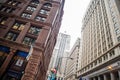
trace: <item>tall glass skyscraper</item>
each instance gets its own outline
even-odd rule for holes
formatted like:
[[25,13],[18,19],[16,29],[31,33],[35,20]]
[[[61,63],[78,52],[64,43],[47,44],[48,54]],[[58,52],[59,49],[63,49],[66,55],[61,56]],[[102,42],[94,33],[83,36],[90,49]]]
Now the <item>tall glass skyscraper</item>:
[[69,53],[70,45],[70,35],[65,34],[63,33],[59,33],[57,38],[57,42],[55,46],[51,60],[49,67],[49,71],[51,68],[55,68],[57,71],[57,78],[59,78],[59,80],[62,80],[63,79],[64,71],[65,71],[66,59],[65,57],[67,57]]

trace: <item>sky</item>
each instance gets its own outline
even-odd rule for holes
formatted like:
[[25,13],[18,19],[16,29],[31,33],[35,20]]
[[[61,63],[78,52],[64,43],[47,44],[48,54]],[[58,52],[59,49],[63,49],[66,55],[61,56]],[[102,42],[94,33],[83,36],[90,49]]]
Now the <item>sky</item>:
[[90,2],[90,0],[65,0],[64,13],[62,23],[60,30],[61,33],[65,33],[71,36],[70,48],[71,48],[79,36],[80,39],[81,38],[81,34],[82,20],[84,16],[88,6]]

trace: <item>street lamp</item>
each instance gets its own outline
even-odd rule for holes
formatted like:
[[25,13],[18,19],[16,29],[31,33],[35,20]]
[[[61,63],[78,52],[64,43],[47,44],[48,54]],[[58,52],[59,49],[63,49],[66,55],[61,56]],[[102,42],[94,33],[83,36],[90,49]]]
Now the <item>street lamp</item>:
[[68,59],[73,60],[75,58],[69,57],[60,57],[58,60],[57,68],[56,68],[58,72],[58,69],[61,74],[60,69],[60,59],[65,58],[67,58],[66,61],[64,70],[63,75],[63,80],[64,80],[64,77],[66,70],[67,61]]
[[65,79],[65,75],[67,66],[67,63],[68,59],[73,60],[75,59],[71,57],[67,57],[66,63],[65,66],[64,74],[63,78]]

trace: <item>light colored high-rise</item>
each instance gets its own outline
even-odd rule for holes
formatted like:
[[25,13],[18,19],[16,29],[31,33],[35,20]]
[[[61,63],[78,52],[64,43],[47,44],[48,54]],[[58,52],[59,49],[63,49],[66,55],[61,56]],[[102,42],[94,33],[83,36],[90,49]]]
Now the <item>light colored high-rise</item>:
[[80,65],[81,65],[77,73],[77,77],[81,77],[85,79],[86,78],[90,80],[120,80],[120,0],[91,0],[91,2],[89,6],[85,16],[83,20],[82,35],[82,53]]
[[70,45],[70,35],[65,34],[63,33],[59,33],[57,38],[57,42],[55,46],[51,60],[49,67],[49,71],[52,67],[53,68],[57,69],[57,78],[60,80],[62,80],[64,75],[66,60],[66,58],[69,53]]
[[65,71],[65,80],[77,80],[76,75],[77,77],[78,63],[80,52],[80,38],[78,38],[73,46],[67,59],[67,65]]

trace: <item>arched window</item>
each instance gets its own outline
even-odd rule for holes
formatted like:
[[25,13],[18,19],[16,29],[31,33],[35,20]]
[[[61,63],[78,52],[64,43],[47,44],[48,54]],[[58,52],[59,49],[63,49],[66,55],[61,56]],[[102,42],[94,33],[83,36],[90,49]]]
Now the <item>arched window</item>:
[[33,5],[38,6],[40,2],[38,1],[40,0],[32,0],[31,3]]
[[43,7],[47,8],[51,8],[52,6],[52,4],[50,3],[47,3],[43,4]]

